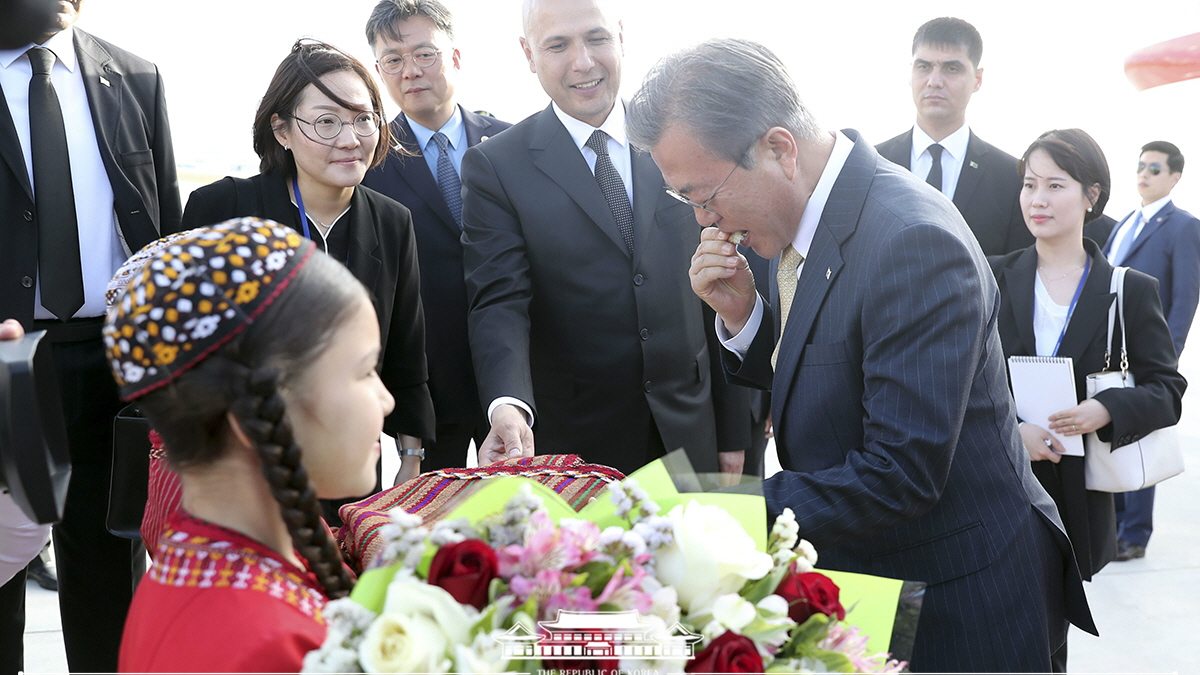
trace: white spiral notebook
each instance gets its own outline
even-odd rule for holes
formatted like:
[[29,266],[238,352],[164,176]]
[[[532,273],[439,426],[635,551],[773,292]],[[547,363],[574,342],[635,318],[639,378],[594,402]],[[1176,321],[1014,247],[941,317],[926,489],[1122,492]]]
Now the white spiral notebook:
[[1084,456],[1083,435],[1064,436],[1049,430],[1049,416],[1079,404],[1076,393],[1072,359],[1068,357],[1044,357],[1012,356],[1008,359],[1010,382],[1018,416],[1025,422],[1038,425],[1050,432],[1064,448],[1066,455]]

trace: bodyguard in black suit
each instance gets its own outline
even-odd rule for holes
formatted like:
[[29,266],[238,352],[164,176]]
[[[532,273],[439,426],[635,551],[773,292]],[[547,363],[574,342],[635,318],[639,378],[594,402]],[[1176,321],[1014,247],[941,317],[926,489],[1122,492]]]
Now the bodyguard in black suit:
[[[368,171],[363,184],[409,207],[417,242],[422,303],[424,308],[429,385],[437,420],[436,439],[426,449],[423,471],[465,466],[467,450],[472,439],[480,445],[488,431],[487,419],[479,400],[467,330],[467,303],[461,239],[461,157],[466,150],[512,125],[490,117],[470,112],[455,103],[455,81],[460,65],[460,52],[454,45],[450,12],[437,0],[382,0],[375,8],[367,24],[367,36],[377,59],[376,69],[393,100],[403,111],[391,123],[392,137],[401,151],[391,152],[383,164]],[[443,165],[435,134],[447,135],[449,164]],[[424,67],[415,61],[434,56],[433,61]],[[457,212],[450,206],[458,192]]]
[[[917,31],[913,43],[912,91],[918,120],[911,130],[879,144],[876,148],[883,157],[922,176],[936,188],[951,197],[986,255],[1002,254],[1027,247],[1034,241],[1025,227],[1017,201],[1021,183],[1014,157],[985,142],[966,126],[965,114],[971,95],[981,87],[983,69],[978,67],[982,52],[982,39],[972,25],[959,19],[944,17],[928,21]],[[941,161],[933,162],[935,153]]]
[[[43,133],[31,127],[30,103],[36,71],[27,47],[0,53],[0,225],[0,317],[18,319],[27,331],[48,329],[54,352],[66,418],[72,473],[63,520],[54,527],[63,633],[68,665],[72,671],[114,672],[121,631],[137,577],[144,566],[142,546],[108,534],[105,524],[111,467],[113,417],[121,406],[106,362],[100,336],[107,280],[127,255],[162,235],[179,229],[180,211],[176,172],[161,77],[153,64],[73,27],[80,1],[61,5],[55,32],[38,41],[51,52],[49,71],[66,137],[68,168],[45,188],[38,173],[55,163],[42,161],[29,142]],[[58,235],[44,233],[43,204],[34,200],[40,191],[59,205],[71,202],[80,254],[54,265],[55,272],[72,269],[71,259],[77,257],[76,295],[58,315],[49,309],[44,273],[39,275],[39,242]],[[0,591],[0,672],[14,672],[22,667],[25,575],[20,573]],[[52,196],[53,186],[69,187]]]
[[[491,431],[480,452],[481,464],[532,451],[535,431],[538,453],[575,453],[629,473],[668,450],[684,447],[697,470],[739,472],[749,440],[749,404],[744,392],[730,394],[741,402],[725,407],[708,342],[712,324],[687,284],[686,271],[699,234],[689,209],[663,192],[662,176],[649,155],[631,152],[625,140],[624,107],[619,100],[621,25],[595,0],[538,0],[527,5],[523,44],[530,66],[553,101],[551,106],[470,150],[464,160],[464,259],[470,308],[470,338],[482,403],[490,407]],[[739,417],[726,426],[726,410]]]
[[[630,136],[639,147],[650,147],[668,185],[698,204],[694,214],[705,228],[691,268],[691,285],[720,315],[726,372],[741,383],[772,388],[772,414],[782,470],[763,484],[769,512],[792,508],[801,532],[820,550],[822,565],[837,569],[927,582],[927,587],[910,666],[915,672],[1045,672],[1052,652],[1066,637],[1066,616],[1086,630],[1095,631],[1056,507],[1032,475],[1018,436],[996,329],[997,289],[982,253],[952,205],[908,172],[884,160],[855,131],[824,132],[801,103],[784,65],[763,46],[745,40],[713,40],[659,62],[630,105]],[[769,296],[764,298],[729,238],[740,231],[758,254],[776,259]]]

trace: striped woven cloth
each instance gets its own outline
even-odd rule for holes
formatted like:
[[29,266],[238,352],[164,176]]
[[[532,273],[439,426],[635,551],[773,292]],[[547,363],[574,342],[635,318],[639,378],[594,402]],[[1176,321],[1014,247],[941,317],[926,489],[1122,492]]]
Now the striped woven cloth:
[[389,512],[398,509],[421,516],[425,523],[434,522],[445,516],[457,503],[454,497],[481,481],[504,476],[522,476],[539,482],[555,491],[577,511],[603,490],[608,483],[623,479],[624,475],[611,467],[585,463],[578,455],[541,455],[511,460],[481,468],[457,468],[429,472],[360,501],[342,506],[339,513],[344,524],[337,536],[349,564],[357,571],[381,550],[383,544],[379,539],[379,529],[390,521]]

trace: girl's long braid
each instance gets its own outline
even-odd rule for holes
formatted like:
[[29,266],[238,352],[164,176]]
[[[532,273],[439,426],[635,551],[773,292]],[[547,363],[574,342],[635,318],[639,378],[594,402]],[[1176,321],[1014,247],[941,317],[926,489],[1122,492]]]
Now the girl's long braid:
[[348,594],[354,583],[344,565],[337,545],[321,518],[322,512],[314,489],[302,464],[300,447],[294,441],[292,427],[286,415],[286,404],[279,390],[280,374],[276,368],[261,367],[249,373],[248,392],[235,403],[233,410],[244,431],[254,442],[262,464],[263,473],[280,508],[295,548],[308,563],[329,599],[337,599]]

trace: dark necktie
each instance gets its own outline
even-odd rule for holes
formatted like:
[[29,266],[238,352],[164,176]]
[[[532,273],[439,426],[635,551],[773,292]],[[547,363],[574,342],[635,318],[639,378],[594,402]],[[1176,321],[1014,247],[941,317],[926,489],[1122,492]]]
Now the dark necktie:
[[454,168],[449,155],[449,140],[442,132],[436,132],[432,139],[437,146],[440,153],[437,162],[437,180],[440,189],[457,225],[462,229],[462,205],[461,180]]
[[942,159],[943,147],[939,144],[935,143],[927,147],[932,159],[932,165],[925,181],[939,191],[942,191],[943,175],[941,157]]
[[632,255],[634,246],[633,227],[633,213],[625,186],[609,155],[607,143],[609,136],[601,130],[596,130],[585,144],[596,152],[595,176],[617,224],[628,251]]
[[57,95],[52,83],[50,74],[56,56],[46,48],[34,47],[27,52],[33,73],[29,87],[30,138],[36,215],[38,226],[38,276],[40,284],[42,305],[61,320],[70,319],[83,304],[84,300],[78,229],[65,128]]

